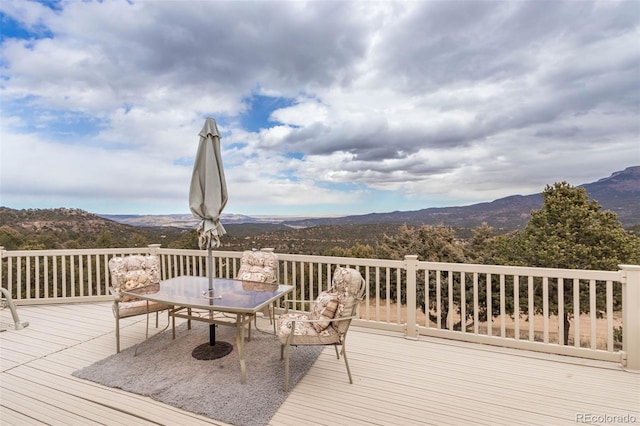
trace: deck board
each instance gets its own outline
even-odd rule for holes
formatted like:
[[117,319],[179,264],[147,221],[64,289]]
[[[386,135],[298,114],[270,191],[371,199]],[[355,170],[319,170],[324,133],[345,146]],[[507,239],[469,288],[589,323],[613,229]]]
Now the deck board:
[[[347,347],[354,384],[349,384],[343,360],[336,358],[333,348],[326,348],[309,372],[296,386],[270,422],[273,426],[324,425],[575,425],[577,413],[632,415],[640,422],[640,375],[623,371],[617,364],[432,338],[406,339],[397,334],[353,327],[349,335]],[[19,306],[20,320],[30,322],[26,329],[0,332],[0,423],[4,425],[65,424],[147,425],[152,424],[225,425],[220,422],[166,405],[145,397],[106,387],[70,376],[73,371],[113,354],[115,350],[114,322],[109,303],[86,303],[71,305]],[[124,347],[143,341],[145,334],[145,317],[122,320],[121,340]],[[0,321],[11,322],[7,309],[1,311]],[[160,318],[161,328],[166,324],[166,318]]]

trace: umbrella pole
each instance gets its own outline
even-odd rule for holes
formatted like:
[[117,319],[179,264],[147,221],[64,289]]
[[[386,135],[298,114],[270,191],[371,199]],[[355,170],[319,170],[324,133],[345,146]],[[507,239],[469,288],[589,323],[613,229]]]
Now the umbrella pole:
[[208,260],[209,264],[208,267],[209,289],[210,293],[214,293],[213,282],[213,262],[212,249],[208,247]]
[[[233,349],[233,345],[227,342],[221,341],[216,341],[216,333],[215,329],[218,325],[211,323],[209,326],[209,342],[197,346],[192,352],[192,357],[199,360],[211,360],[223,357],[229,354]],[[212,249],[208,247],[208,264],[207,273],[209,280],[209,298],[214,300],[213,273],[213,262]],[[223,296],[219,296],[216,298],[220,298]]]
[[[214,292],[213,283],[213,262],[212,249],[210,246],[208,249],[208,268],[209,288],[208,286],[210,296],[215,296]],[[215,330],[216,324],[210,324],[210,346],[214,346],[216,341],[215,338]]]

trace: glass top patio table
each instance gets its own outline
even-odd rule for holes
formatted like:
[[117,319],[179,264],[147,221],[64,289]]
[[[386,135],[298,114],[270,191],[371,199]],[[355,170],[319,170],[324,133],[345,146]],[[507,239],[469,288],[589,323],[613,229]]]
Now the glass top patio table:
[[[290,285],[276,284],[220,278],[212,278],[213,291],[209,290],[210,281],[209,277],[179,276],[174,278],[163,280],[157,284],[124,291],[126,295],[174,306],[169,311],[173,319],[173,331],[175,339],[175,317],[191,320],[204,321],[209,323],[209,342],[200,345],[193,350],[192,355],[195,359],[210,360],[227,355],[232,349],[232,345],[226,342],[216,341],[215,334],[216,325],[236,326],[236,343],[239,353],[241,372],[241,383],[246,383],[246,367],[244,349],[244,329],[246,325],[250,325],[251,319],[262,309],[279,298],[293,291],[294,287]],[[235,315],[237,321],[231,322],[213,319],[213,311],[226,313]],[[190,314],[192,309],[210,311],[210,318]],[[179,313],[186,308],[187,314]]]
[[220,278],[213,278],[214,291],[209,293],[209,277],[181,276],[159,282],[158,286],[143,287],[125,291],[125,294],[156,302],[190,308],[215,310],[220,312],[254,314],[272,302],[292,291],[294,287],[289,285],[275,284]]

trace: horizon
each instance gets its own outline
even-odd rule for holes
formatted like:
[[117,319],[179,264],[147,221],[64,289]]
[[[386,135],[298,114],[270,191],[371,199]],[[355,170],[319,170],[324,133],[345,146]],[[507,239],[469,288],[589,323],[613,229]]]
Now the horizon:
[[[89,2],[78,0],[6,0],[0,3],[1,95],[0,110],[0,204],[16,209],[69,207],[103,214],[160,215],[189,213],[188,193],[199,133],[207,116],[215,118],[221,133],[221,150],[229,197],[225,211],[246,215],[341,216],[474,205],[514,195],[540,193],[546,185],[564,181],[576,186],[601,179],[640,162],[640,106],[636,100],[640,81],[640,52],[637,48],[637,30],[640,26],[640,1],[584,1],[342,2]],[[225,25],[209,25],[211,15]]]
[[[398,211],[405,212],[429,209],[435,209],[455,207],[466,207],[478,204],[491,203],[505,198],[516,197],[520,196],[524,197],[541,194],[542,191],[530,194],[513,194],[495,199],[462,205],[448,206],[439,206],[427,207],[410,210],[392,210],[352,214],[275,214],[277,213],[270,214],[266,213],[260,214],[249,214],[223,211],[220,217],[229,216],[244,216],[256,219],[283,218],[337,218],[351,216],[392,213]],[[191,216],[197,219],[191,212],[163,213],[108,213],[96,212],[76,207],[61,206],[45,208],[27,207],[21,209],[27,210],[32,209],[77,209],[99,216]],[[615,171],[607,176],[597,179],[591,182],[587,182],[574,186],[579,187],[592,184],[612,177],[621,173],[631,168],[640,168],[640,165],[634,165],[621,170]],[[0,204],[0,207],[10,208],[16,210],[22,210],[6,206]]]

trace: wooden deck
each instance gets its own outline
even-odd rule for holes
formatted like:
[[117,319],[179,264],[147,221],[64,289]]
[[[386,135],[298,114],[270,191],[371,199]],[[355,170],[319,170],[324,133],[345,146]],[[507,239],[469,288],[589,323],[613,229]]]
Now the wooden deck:
[[[552,425],[573,425],[583,423],[615,423],[613,416],[623,416],[640,424],[640,374],[625,372],[616,364],[428,338],[413,341],[394,334],[352,328],[348,342],[348,353],[355,384],[349,384],[342,360],[336,360],[332,348],[326,349],[309,372],[293,390],[271,421],[272,425]],[[150,424],[179,425],[224,424],[214,420],[177,409],[144,397],[91,383],[71,376],[73,371],[112,354],[115,349],[114,322],[109,303],[24,306],[18,308],[20,319],[31,324],[23,330],[10,330],[0,333],[0,425],[50,424],[55,425],[146,425]],[[123,320],[123,347],[132,345],[144,338],[144,317]],[[8,309],[3,309],[0,318],[4,324],[12,321]]]

